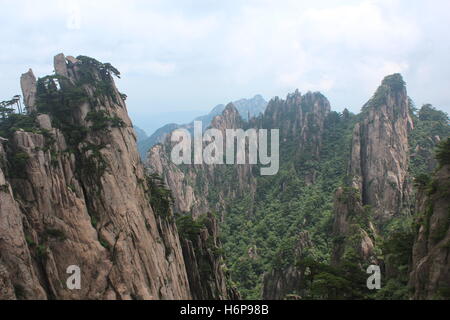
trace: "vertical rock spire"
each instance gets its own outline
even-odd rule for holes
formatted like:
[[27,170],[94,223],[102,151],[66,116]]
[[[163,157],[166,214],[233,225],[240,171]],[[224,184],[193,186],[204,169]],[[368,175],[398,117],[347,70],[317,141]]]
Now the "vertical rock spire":
[[37,92],[36,83],[36,78],[31,68],[27,73],[22,74],[20,81],[23,95],[24,103],[27,108],[28,113],[29,112],[35,112],[36,110],[36,90]]

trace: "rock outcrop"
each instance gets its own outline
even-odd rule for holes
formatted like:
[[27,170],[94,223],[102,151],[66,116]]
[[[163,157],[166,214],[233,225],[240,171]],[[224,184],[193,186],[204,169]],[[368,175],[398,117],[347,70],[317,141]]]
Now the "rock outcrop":
[[337,191],[334,207],[334,219],[333,232],[335,239],[332,262],[338,265],[346,249],[353,248],[366,263],[376,263],[377,259],[374,254],[375,240],[375,234],[380,230],[394,217],[411,213],[411,187],[408,170],[409,164],[409,153],[408,134],[413,128],[409,101],[404,81],[399,73],[386,77],[372,98],[363,107],[361,119],[354,127],[348,173],[350,179],[345,187]]
[[372,223],[369,209],[362,206],[360,195],[357,189],[349,188],[339,188],[335,195],[334,210],[334,218],[332,231],[334,238],[334,245],[331,260],[332,265],[336,266],[340,264],[343,257],[346,257],[346,250],[354,250],[363,262],[373,264],[377,264],[377,258],[375,254],[375,228]]
[[[148,156],[147,165],[150,171],[162,176],[174,195],[174,211],[180,213],[190,213],[194,216],[198,216],[212,211],[223,212],[226,205],[226,199],[234,197],[245,192],[254,193],[256,188],[256,181],[251,169],[253,165],[247,164],[235,165],[229,168],[233,177],[233,183],[230,185],[229,177],[223,172],[228,169],[223,165],[194,164],[190,165],[183,164],[179,166],[176,165],[170,160],[172,148],[174,145],[170,140],[172,135],[168,135],[164,144],[159,144],[155,146],[149,151]],[[225,138],[225,129],[239,129],[244,128],[244,122],[233,104],[229,104],[225,109],[221,115],[215,117],[212,121],[211,128],[217,129],[222,132]]]
[[408,133],[413,129],[413,123],[410,114],[410,107],[405,85],[400,74],[395,74],[385,78],[373,97],[363,108],[363,120],[355,126],[352,145],[352,152],[349,173],[353,180],[353,187],[360,191],[362,204],[372,206],[376,220],[382,223],[399,214],[410,205],[409,193],[410,187],[407,182],[409,159]]
[[[56,75],[67,77],[67,81],[52,76],[41,79],[34,85],[34,77],[31,71],[23,76],[21,80],[25,102],[29,111],[36,111],[39,115],[28,115],[34,120],[35,128],[15,131],[0,150],[0,156],[6,160],[0,171],[0,269],[0,280],[6,287],[0,291],[0,298],[43,299],[191,299],[188,280],[177,229],[171,219],[157,215],[150,204],[151,195],[146,184],[146,175],[137,151],[135,134],[122,96],[115,86],[112,76],[119,73],[111,66],[86,57],[66,59],[62,54],[55,57]],[[69,290],[66,285],[67,269],[71,264],[81,268],[81,290]]]
[[259,126],[268,129],[273,128],[280,129],[280,135],[284,140],[291,139],[295,139],[299,144],[299,152],[311,152],[314,157],[318,155],[320,149],[325,120],[331,109],[329,102],[320,92],[307,92],[304,96],[297,90],[293,93],[288,95],[285,101],[277,97],[270,101],[265,113]]
[[416,209],[418,222],[418,229],[414,244],[412,256],[412,264],[409,284],[413,291],[413,299],[450,299],[450,192],[450,165],[443,165],[434,175],[431,182],[431,189],[421,188],[418,196]]
[[284,300],[292,298],[293,299],[300,299],[303,297],[300,295],[301,289],[301,285],[305,280],[304,271],[294,266],[290,266],[285,269],[274,269],[264,275],[263,282],[263,289],[262,296],[264,300]]
[[189,270],[188,277],[193,300],[227,300],[231,299],[236,300],[240,298],[238,292],[228,283],[229,275],[224,274],[224,263],[221,251],[222,244],[219,239],[219,229],[217,221],[210,213],[202,218],[204,225],[198,230],[198,234],[187,236],[181,236],[182,248],[187,270]]
[[27,73],[22,74],[20,81],[21,86],[23,94],[23,97],[24,103],[27,108],[28,112],[35,112],[36,110],[36,105],[35,107],[36,99],[36,78],[31,68]]

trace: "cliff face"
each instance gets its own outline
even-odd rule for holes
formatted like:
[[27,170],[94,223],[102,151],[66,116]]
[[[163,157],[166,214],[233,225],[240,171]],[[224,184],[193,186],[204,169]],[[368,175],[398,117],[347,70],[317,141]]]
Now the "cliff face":
[[222,300],[233,299],[235,300],[240,298],[239,293],[227,282],[229,277],[224,271],[224,264],[222,252],[222,245],[219,239],[219,229],[217,220],[210,214],[201,217],[203,224],[195,234],[182,234],[181,237],[182,248],[187,270],[189,270],[188,277],[193,299],[200,300]]
[[402,211],[409,203],[409,188],[407,181],[409,159],[408,142],[408,134],[413,128],[413,123],[410,114],[409,98],[401,75],[396,74],[385,78],[372,99],[363,107],[363,120],[355,126],[352,147],[352,153],[349,172],[353,179],[353,187],[360,191],[363,205],[373,206],[375,219],[380,222],[385,222]]
[[[236,299],[240,296],[228,283],[228,277],[223,270],[224,264],[219,237],[219,229],[216,218],[211,215],[212,211],[222,212],[226,204],[225,198],[239,190],[233,189],[231,185],[224,183],[225,176],[217,165],[185,165],[177,166],[170,159],[172,145],[169,134],[164,144],[158,144],[149,151],[147,163],[149,171],[162,177],[169,188],[174,199],[173,206],[174,211],[185,219],[193,217],[192,224],[196,224],[198,220],[207,220],[203,226],[199,227],[198,233],[192,236],[181,235],[182,248],[192,294],[194,299]],[[235,107],[230,104],[225,108],[223,115],[215,117],[212,122],[212,127],[223,131],[227,128],[241,128],[243,123]],[[249,165],[238,165],[234,172],[237,176],[241,186],[240,190],[254,189],[251,180],[246,180],[251,174]],[[212,192],[218,197],[216,202],[210,201]]]
[[270,101],[266,111],[259,125],[264,128],[268,129],[272,128],[276,129],[280,129],[280,136],[284,139],[295,139],[298,144],[299,152],[309,152],[316,156],[319,152],[321,144],[321,140],[326,117],[330,111],[330,105],[328,101],[322,94],[309,92],[303,95],[297,90],[293,93],[288,95],[286,100],[276,98]]
[[418,215],[418,231],[414,243],[412,257],[412,264],[409,285],[413,288],[413,299],[450,299],[450,196],[449,192],[450,188],[450,165],[443,165],[434,175],[431,182],[431,187],[427,191],[423,186],[419,191],[416,208]]
[[342,258],[346,256],[347,250],[355,250],[358,256],[365,262],[373,264],[378,264],[377,258],[375,252],[375,228],[372,223],[370,213],[368,209],[363,207],[361,203],[361,198],[356,189],[348,188],[339,188],[335,195],[334,210],[333,235],[335,238],[331,261],[332,265],[338,265],[342,262]]
[[[193,217],[208,213],[212,210],[219,212],[223,212],[226,205],[225,199],[229,197],[234,197],[245,192],[249,192],[254,193],[256,182],[251,170],[252,165],[247,164],[237,165],[230,167],[231,179],[226,173],[227,168],[222,165],[210,165],[202,164],[182,165],[178,166],[173,163],[170,158],[173,145],[170,141],[170,134],[164,144],[160,144],[155,146],[149,151],[148,156],[147,165],[150,171],[156,173],[164,178],[165,182],[172,191],[174,198],[174,208],[175,212],[184,213],[192,213]],[[221,115],[215,117],[212,121],[211,127],[221,131],[225,137],[225,129],[237,129],[244,128],[244,123],[237,110],[231,103],[225,109]],[[234,181],[230,185],[230,179]]]
[[335,239],[332,262],[338,264],[347,248],[352,248],[356,250],[361,258],[368,263],[375,263],[377,260],[374,253],[376,230],[383,229],[387,222],[403,213],[410,213],[410,195],[412,187],[408,179],[409,153],[408,134],[414,128],[410,113],[409,100],[402,77],[398,73],[385,78],[373,97],[364,105],[360,120],[355,126],[353,133],[348,175],[351,180],[345,188],[337,191],[334,207],[334,217],[333,232]]
[[[6,282],[6,289],[1,292],[0,298],[40,299],[50,298],[61,299],[183,299],[191,297],[180,243],[175,225],[166,217],[156,215],[149,202],[152,197],[146,184],[147,178],[136,148],[136,139],[123,97],[115,86],[111,75],[119,73],[111,66],[86,57],[75,58],[59,55],[55,57],[56,75],[35,81],[31,71],[22,77],[23,96],[31,114],[25,117],[32,127],[14,131],[2,144],[0,155],[4,160],[0,172],[1,197],[0,235],[0,281]],[[66,288],[67,268],[73,264],[81,268],[81,289],[72,291]]]

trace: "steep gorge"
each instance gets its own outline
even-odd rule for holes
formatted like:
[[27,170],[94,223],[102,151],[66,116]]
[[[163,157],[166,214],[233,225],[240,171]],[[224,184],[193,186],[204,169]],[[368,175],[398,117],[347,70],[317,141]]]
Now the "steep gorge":
[[[332,112],[326,98],[318,92],[302,95],[297,91],[285,99],[273,98],[262,115],[243,122],[233,105],[229,105],[221,116],[215,118],[211,127],[221,129],[280,129],[280,170],[277,175],[266,177],[259,175],[258,165],[213,166],[203,165],[173,165],[169,160],[171,145],[169,139],[150,150],[147,164],[151,170],[160,174],[175,193],[175,209],[178,213],[198,216],[215,211],[219,217],[226,264],[230,270],[231,276],[244,298],[282,299],[287,298],[330,299],[405,298],[409,296],[405,275],[413,270],[410,264],[412,249],[410,232],[402,249],[398,235],[410,230],[417,213],[414,205],[416,194],[413,182],[419,173],[429,174],[435,165],[433,148],[444,138],[449,136],[448,117],[443,113],[427,105],[415,111],[401,75],[395,74],[385,78],[369,102],[364,105],[360,114],[354,115],[346,110],[342,113]],[[385,289],[376,294],[367,290],[365,268],[370,264],[380,265],[388,283]]]

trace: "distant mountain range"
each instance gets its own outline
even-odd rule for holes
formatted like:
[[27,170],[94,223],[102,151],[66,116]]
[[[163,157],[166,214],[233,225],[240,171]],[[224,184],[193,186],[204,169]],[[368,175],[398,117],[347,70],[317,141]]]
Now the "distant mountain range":
[[[223,103],[213,108],[211,112],[206,115],[200,116],[196,118],[191,122],[187,124],[182,124],[170,123],[163,126],[149,136],[145,132],[145,131],[135,126],[135,130],[138,138],[138,149],[142,159],[146,159],[146,154],[150,148],[159,143],[163,142],[168,134],[177,129],[182,128],[192,130],[194,121],[202,121],[204,130],[211,124],[213,118],[223,113],[225,106]],[[247,121],[252,117],[258,116],[260,114],[265,112],[268,102],[259,94],[249,99],[243,99],[233,102],[234,105],[239,112],[242,118]]]

